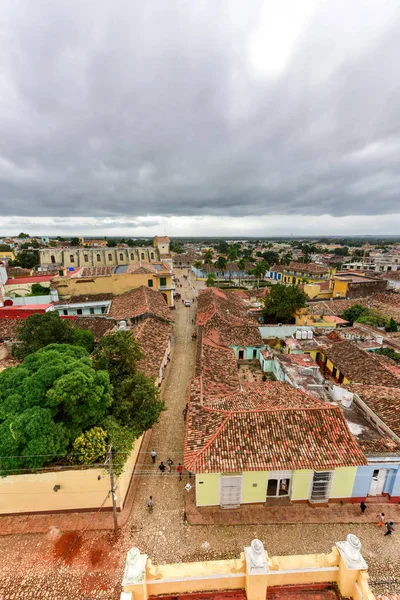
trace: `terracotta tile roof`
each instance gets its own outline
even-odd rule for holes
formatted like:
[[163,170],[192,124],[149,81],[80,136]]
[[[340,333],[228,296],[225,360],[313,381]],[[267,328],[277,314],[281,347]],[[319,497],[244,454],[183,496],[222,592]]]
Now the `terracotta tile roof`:
[[250,325],[245,324],[239,325],[232,325],[225,318],[221,317],[219,313],[215,313],[204,326],[204,336],[217,344],[224,346],[263,346],[263,341],[258,326],[250,321]]
[[19,267],[7,267],[7,276],[10,277],[26,277],[31,275],[32,270]]
[[368,385],[355,384],[351,385],[347,385],[346,388],[360,396],[364,403],[391,429],[396,435],[400,437],[400,387],[386,387],[379,385]]
[[0,321],[0,341],[5,340],[10,340],[15,339],[15,335],[16,329],[21,323],[21,319],[3,318]]
[[196,473],[299,469],[330,469],[341,466],[355,466],[368,464],[359,446],[350,433],[340,407],[323,403],[283,382],[267,382],[263,384],[256,384],[228,397],[209,400],[204,398],[202,403],[198,400],[199,394],[192,396],[189,407],[185,445],[184,465],[189,470]]
[[195,371],[196,377],[201,376],[205,393],[211,397],[218,396],[240,390],[240,384],[236,360],[232,349],[218,346],[207,340],[198,339],[197,344],[196,370]]
[[69,298],[60,300],[54,303],[55,306],[59,305],[79,303],[99,302],[108,301],[114,298],[113,293],[103,293],[99,294],[76,295]]
[[170,243],[170,238],[167,236],[155,236],[155,241],[159,243]]
[[394,280],[399,281],[400,279],[400,270],[396,271],[393,271],[385,273],[385,278],[389,280]]
[[368,298],[354,298],[350,300],[345,299],[316,302],[309,303],[308,308],[308,313],[318,315],[322,314],[342,316],[344,311],[355,304],[359,304],[366,307],[370,306],[370,308],[376,311],[394,319],[400,324],[400,295],[393,292],[386,292],[372,295]]
[[283,271],[285,267],[282,265],[273,265],[270,269],[270,271],[279,272],[283,272]]
[[111,332],[114,328],[116,324],[114,320],[100,316],[96,317],[94,316],[92,317],[81,317],[74,319],[68,319],[69,324],[73,327],[78,327],[83,329],[92,331],[94,335],[96,341],[98,341],[105,335]]
[[138,342],[144,354],[144,358],[137,362],[137,370],[144,373],[148,376],[154,377],[158,376],[161,364],[166,352],[171,335],[173,326],[169,323],[150,317],[132,327],[131,331]]
[[227,323],[228,327],[244,325],[253,325],[258,326],[257,320],[248,314],[248,308],[242,298],[234,292],[220,290],[216,288],[210,288],[206,290],[200,290],[198,298],[197,315],[197,325],[205,325],[216,313]]
[[370,385],[374,385],[378,383],[392,387],[396,387],[400,385],[400,380],[382,366],[373,354],[369,353],[358,347],[358,345],[348,341],[340,341],[325,349],[324,354],[343,375],[352,383],[358,383]]
[[303,273],[314,274],[324,274],[328,273],[329,269],[327,267],[313,263],[304,263],[292,261],[288,267],[284,267],[284,271],[294,272],[294,271]]
[[375,596],[375,599],[378,600],[400,600],[400,592],[399,594],[395,594],[381,595]]
[[[130,263],[127,267],[126,273],[133,274],[161,274],[165,272],[170,272],[169,266],[164,263],[150,263],[141,261],[141,263]],[[161,265],[162,270],[155,268],[155,264]]]
[[167,305],[162,293],[151,289],[145,286],[141,286],[115,297],[112,301],[108,316],[118,320],[135,318],[146,315],[153,316],[171,323],[174,319],[170,310]]
[[83,267],[79,272],[79,277],[88,277],[107,276],[111,276],[114,270],[114,266],[93,266],[91,267]]

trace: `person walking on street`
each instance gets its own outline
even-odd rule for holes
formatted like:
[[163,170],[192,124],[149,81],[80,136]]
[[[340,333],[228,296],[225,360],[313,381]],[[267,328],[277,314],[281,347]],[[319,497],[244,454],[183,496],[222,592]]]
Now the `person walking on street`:
[[394,530],[394,526],[393,522],[386,522],[386,526],[387,530],[384,536],[392,535],[392,534]]
[[182,481],[182,474],[183,468],[180,462],[179,464],[178,462],[177,471],[179,475],[179,481]]
[[174,463],[173,462],[171,458],[168,458],[167,463],[168,472],[171,473],[172,467]]
[[152,459],[152,463],[155,464],[156,462],[157,452],[154,450],[153,449],[150,453]]
[[377,524],[376,523],[376,527],[379,527],[384,525],[385,514],[382,512],[378,514],[377,517],[379,520]]
[[185,407],[182,412],[184,422],[186,422],[187,408]]
[[366,509],[367,509],[367,505],[363,502],[365,501],[361,501],[360,505],[361,513],[362,514],[364,514]]
[[153,512],[153,498],[151,495],[147,501],[147,508],[150,514],[151,513]]
[[159,469],[162,474],[164,474],[166,468],[163,462],[161,460],[160,466],[159,464]]

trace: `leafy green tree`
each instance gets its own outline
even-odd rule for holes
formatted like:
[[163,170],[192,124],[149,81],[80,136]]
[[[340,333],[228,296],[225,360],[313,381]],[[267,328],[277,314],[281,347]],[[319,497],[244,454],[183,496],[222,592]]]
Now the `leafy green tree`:
[[265,323],[293,323],[295,312],[306,306],[307,295],[296,285],[286,286],[283,284],[276,284],[270,288],[270,294],[266,295],[264,302],[263,315]]
[[20,239],[26,239],[30,237],[30,235],[26,233],[22,232],[18,235],[19,240]]
[[396,352],[395,350],[390,348],[384,347],[385,348],[381,348],[376,351],[376,354],[383,355],[393,360],[397,363],[400,364],[400,353]]
[[90,332],[83,331],[72,327],[68,321],[60,318],[57,311],[52,311],[44,314],[36,314],[32,315],[25,320],[17,327],[16,336],[20,343],[13,346],[12,350],[12,354],[15,358],[22,359],[42,348],[50,344],[66,344],[81,345],[90,352],[93,345],[93,337]]
[[365,307],[359,304],[354,304],[348,308],[343,311],[343,318],[351,323],[353,323],[358,320],[361,316],[367,312],[368,312],[368,308]]
[[72,343],[72,331],[67,321],[61,319],[56,311],[52,311],[44,314],[35,314],[30,316],[19,325],[16,331],[16,336],[20,343],[13,346],[12,353],[14,357],[21,359],[50,344],[65,344]]
[[135,375],[125,378],[114,391],[114,400],[112,413],[119,423],[133,428],[136,432],[140,434],[150,428],[158,419],[165,406],[159,395],[159,390],[155,387],[153,379],[146,376],[142,373],[136,373]]
[[215,287],[216,285],[216,277],[214,273],[208,273],[206,281],[206,287]]
[[194,268],[198,270],[202,268],[202,262],[198,260],[193,263]]
[[50,288],[48,287],[43,286],[39,283],[33,283],[31,289],[31,293],[28,295],[30,296],[50,295]]
[[0,456],[14,456],[21,457],[13,463],[0,461],[0,468],[24,468],[39,467],[50,462],[57,454],[65,452],[69,444],[85,430],[104,421],[112,403],[112,388],[107,371],[97,371],[93,368],[87,352],[83,348],[66,344],[45,346],[46,347],[26,357],[22,364],[6,369],[0,373]]
[[68,431],[62,423],[55,423],[50,410],[35,406],[9,416],[0,422],[0,475],[5,476],[10,472],[22,469],[32,469],[39,468],[53,460],[58,455],[66,453],[69,440]]
[[218,253],[223,254],[228,254],[229,250],[230,252],[230,247],[228,243],[226,241],[222,241],[218,243],[217,248]]
[[112,445],[114,470],[117,475],[121,473],[124,465],[132,449],[132,445],[134,441],[138,436],[138,433],[130,427],[120,425],[116,419],[112,416],[108,416],[102,423],[102,427],[107,433],[107,443]]
[[72,237],[70,241],[72,247],[73,246],[80,246],[80,241],[78,237]]
[[390,318],[388,324],[387,322],[386,331],[389,332],[397,332],[398,330],[398,326],[396,321],[392,318]]
[[117,332],[103,337],[95,349],[93,356],[93,368],[98,369],[107,370],[110,376],[110,381],[114,386],[118,386],[123,379],[132,375],[136,372],[136,365],[137,361],[143,358],[143,354],[138,343],[133,336],[130,331],[117,331]]
[[18,266],[24,268],[31,269],[35,267],[35,266],[39,264],[39,254],[37,250],[23,250],[17,254],[15,261],[9,261],[9,266]]
[[104,460],[107,450],[107,432],[100,427],[94,427],[86,431],[76,438],[73,444],[70,458],[73,463],[89,464],[94,463],[100,460]]
[[91,354],[94,348],[95,339],[92,330],[85,330],[78,327],[72,326],[72,340],[71,342],[73,345],[80,346],[87,350],[88,353]]
[[[117,246],[117,241],[114,239],[107,239],[107,247],[111,247],[112,248]],[[129,241],[128,244],[129,246]]]
[[213,251],[210,249],[206,251],[204,255],[204,263],[207,265],[212,264],[213,255]]

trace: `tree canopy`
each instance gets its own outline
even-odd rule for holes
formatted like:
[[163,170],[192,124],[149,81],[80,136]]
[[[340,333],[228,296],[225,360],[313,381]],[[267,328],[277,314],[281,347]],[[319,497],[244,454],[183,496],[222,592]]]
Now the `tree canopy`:
[[18,266],[24,268],[32,269],[34,267],[39,264],[39,252],[36,250],[23,250],[18,253],[15,260],[9,262],[9,266]]
[[263,315],[265,323],[292,323],[294,320],[294,313],[301,308],[305,308],[306,304],[307,296],[299,287],[294,285],[288,286],[281,284],[275,284],[270,289],[270,293],[266,295],[264,302]]
[[70,344],[78,346],[83,346],[89,353],[92,351],[94,343],[94,337],[92,332],[83,330],[79,328],[72,327],[68,321],[60,318],[57,311],[52,311],[44,314],[35,314],[30,316],[19,325],[16,332],[16,336],[20,343],[13,346],[12,354],[15,358],[22,359],[34,352],[51,344]]
[[143,354],[138,343],[133,336],[130,331],[118,331],[113,334],[103,337],[96,348],[93,355],[93,366],[97,369],[104,369],[109,372],[111,382],[114,386],[118,386],[124,378],[133,375],[136,371],[136,365],[137,361],[143,358]]
[[112,388],[107,371],[96,371],[92,366],[87,352],[82,348],[65,344],[47,346],[25,358],[22,364],[5,369],[0,375],[0,457],[0,471],[39,467],[52,461],[56,455],[66,453],[69,446],[84,430],[100,423],[107,414],[112,402]]

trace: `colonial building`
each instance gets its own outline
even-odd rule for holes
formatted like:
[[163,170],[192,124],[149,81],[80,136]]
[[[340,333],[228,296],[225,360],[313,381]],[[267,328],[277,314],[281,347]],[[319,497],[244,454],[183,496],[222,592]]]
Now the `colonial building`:
[[41,268],[56,265],[62,267],[91,267],[127,265],[131,263],[150,262],[160,261],[160,253],[158,248],[150,247],[124,248],[120,247],[112,248],[90,247],[70,247],[66,248],[47,248],[39,250]]

